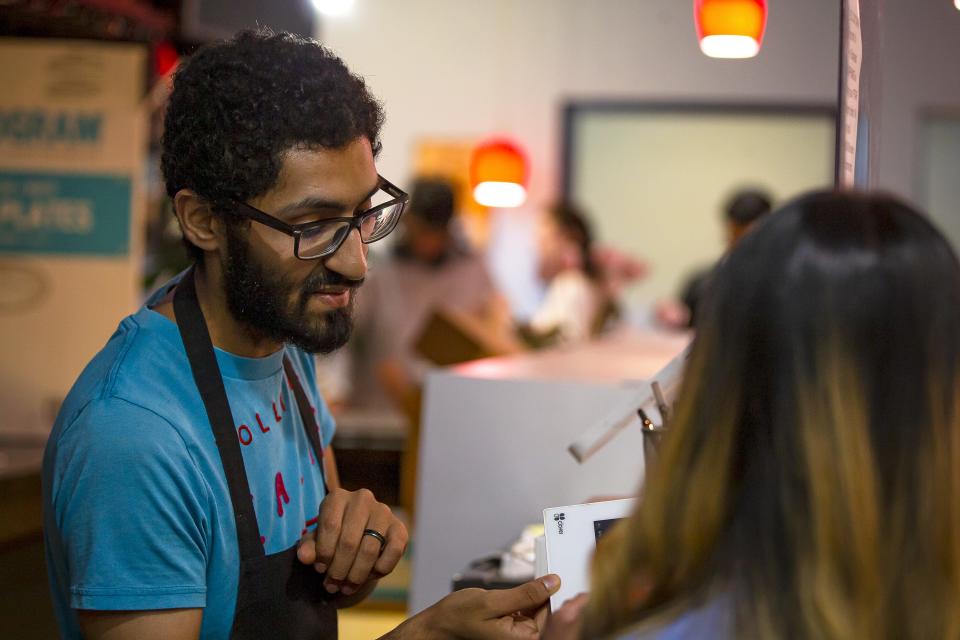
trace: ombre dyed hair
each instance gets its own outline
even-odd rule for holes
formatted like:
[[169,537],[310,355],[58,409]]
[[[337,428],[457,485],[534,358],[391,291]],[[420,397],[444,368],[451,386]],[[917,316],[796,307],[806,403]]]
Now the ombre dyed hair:
[[715,273],[660,461],[649,472],[636,513],[607,537],[594,563],[593,588],[583,631],[588,638],[614,635],[634,627],[656,627],[708,602],[719,603],[730,615],[730,638],[960,638],[960,267],[948,243],[923,215],[891,196],[820,192],[792,201],[746,236]]

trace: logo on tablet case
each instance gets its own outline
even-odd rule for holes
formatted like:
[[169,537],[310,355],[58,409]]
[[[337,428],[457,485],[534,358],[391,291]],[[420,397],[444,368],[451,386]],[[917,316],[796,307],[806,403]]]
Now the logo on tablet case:
[[554,515],[554,520],[557,524],[558,530],[558,535],[563,535],[563,530],[565,517],[565,513],[559,513]]

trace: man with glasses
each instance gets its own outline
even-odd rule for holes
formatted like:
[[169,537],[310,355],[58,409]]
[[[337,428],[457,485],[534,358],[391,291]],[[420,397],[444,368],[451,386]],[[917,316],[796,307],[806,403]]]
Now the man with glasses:
[[[366,245],[389,235],[404,211],[407,195],[377,173],[375,163],[383,114],[362,81],[320,45],[285,34],[246,31],[232,40],[201,49],[177,74],[165,121],[162,162],[168,192],[194,264],[120,324],[115,334],[80,376],[63,405],[48,443],[44,461],[44,530],[51,588],[62,635],[69,638],[336,638],[336,610],[361,600],[399,561],[409,540],[403,524],[367,490],[349,492],[340,488],[332,449],[333,421],[315,386],[312,353],[331,353],[349,340],[355,293],[367,274]],[[501,593],[457,592],[399,627],[391,637],[537,637],[539,624],[532,614],[559,584],[552,578]]]

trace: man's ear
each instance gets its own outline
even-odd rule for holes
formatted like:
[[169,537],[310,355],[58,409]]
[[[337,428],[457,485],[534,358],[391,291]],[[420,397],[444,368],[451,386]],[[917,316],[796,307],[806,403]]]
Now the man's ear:
[[177,192],[173,200],[174,210],[185,238],[202,250],[216,252],[225,241],[223,221],[212,210],[209,204],[193,191],[188,189],[184,189]]

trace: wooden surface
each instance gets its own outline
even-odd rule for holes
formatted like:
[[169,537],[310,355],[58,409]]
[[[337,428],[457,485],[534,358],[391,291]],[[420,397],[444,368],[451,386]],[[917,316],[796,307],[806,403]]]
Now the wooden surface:
[[46,438],[45,434],[6,432],[0,432],[0,546],[37,534],[41,530],[42,522],[41,491],[41,479],[40,472]]

